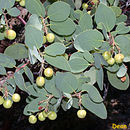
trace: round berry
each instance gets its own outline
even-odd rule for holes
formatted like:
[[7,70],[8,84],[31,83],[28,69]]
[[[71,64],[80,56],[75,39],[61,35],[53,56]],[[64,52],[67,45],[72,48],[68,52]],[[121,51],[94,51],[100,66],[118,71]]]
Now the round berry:
[[54,41],[55,37],[56,36],[52,33],[48,33],[46,36],[47,41],[50,43],[52,43]]
[[28,119],[29,121],[29,123],[34,124],[38,121],[37,120],[36,116],[32,115],[30,115]]
[[45,82],[45,81],[44,77],[40,76],[38,78],[37,76],[36,82],[37,86],[41,87],[44,86]]
[[111,53],[109,51],[105,51],[102,55],[105,60],[107,60],[111,58]]
[[77,115],[79,118],[85,118],[87,113],[86,112],[85,110],[78,110]]
[[44,111],[42,113],[45,118],[48,117],[48,113]]
[[10,40],[14,40],[16,37],[16,32],[14,30],[10,29],[8,30],[6,30],[4,34],[5,38],[9,39]]
[[41,121],[44,121],[46,119],[41,111],[38,115],[38,119]]
[[107,62],[109,65],[113,65],[115,63],[115,59],[113,58],[111,58],[107,60]]
[[22,0],[19,2],[20,6],[24,7],[25,5],[25,0]]
[[12,101],[8,99],[4,101],[3,106],[4,108],[8,109],[12,107]]
[[124,59],[124,55],[119,53],[120,54],[116,54],[114,58],[116,63],[120,64],[121,63],[122,63]]
[[19,102],[21,98],[19,94],[17,93],[16,93],[12,95],[12,100],[15,102]]
[[82,6],[83,9],[87,9],[88,8],[88,4],[87,3],[83,3]]
[[51,68],[46,68],[44,71],[44,75],[47,77],[52,77],[53,75],[53,69]]
[[53,111],[50,111],[48,114],[48,118],[51,120],[55,120],[57,118],[57,114]]

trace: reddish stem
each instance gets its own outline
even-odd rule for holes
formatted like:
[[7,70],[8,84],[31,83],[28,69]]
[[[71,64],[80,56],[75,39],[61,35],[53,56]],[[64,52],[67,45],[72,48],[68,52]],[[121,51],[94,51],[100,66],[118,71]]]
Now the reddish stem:
[[21,16],[17,16],[17,17],[25,26],[27,23],[25,21]]
[[27,63],[16,69],[16,73],[17,72],[21,69],[25,67],[25,66],[29,64],[29,60]]

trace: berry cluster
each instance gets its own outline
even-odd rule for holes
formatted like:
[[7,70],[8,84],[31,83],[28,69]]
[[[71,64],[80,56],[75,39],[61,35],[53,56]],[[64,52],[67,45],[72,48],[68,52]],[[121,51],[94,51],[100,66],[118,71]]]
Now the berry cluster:
[[0,96],[0,105],[3,105],[4,108],[8,109],[12,107],[13,102],[19,102],[21,98],[19,94],[17,93],[16,93],[12,95],[12,101],[9,99],[4,99],[4,97]]
[[110,52],[109,51],[105,51],[102,55],[109,65],[111,65],[111,66],[115,64],[116,61],[117,64],[121,64],[123,62],[124,56],[124,55],[120,53],[115,55],[114,58],[112,56]]
[[[44,111],[37,114],[38,116],[38,120],[40,121],[44,121],[48,116],[48,119],[53,120],[55,120],[57,118],[57,114],[53,111],[46,112]],[[30,115],[28,119],[29,121],[29,123],[34,124],[37,122],[37,117],[34,115]]]

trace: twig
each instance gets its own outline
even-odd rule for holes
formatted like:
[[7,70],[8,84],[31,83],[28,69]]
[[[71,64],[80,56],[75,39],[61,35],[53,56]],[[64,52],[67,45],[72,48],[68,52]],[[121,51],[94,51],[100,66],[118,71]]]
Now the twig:
[[27,24],[25,20],[20,16],[17,16],[17,17],[25,26]]
[[42,16],[42,22],[44,27],[43,30],[46,34],[47,36],[48,33],[48,29],[45,23],[45,20]]
[[30,62],[29,60],[27,63],[18,68],[17,68],[15,72],[17,72],[21,69],[28,65]]

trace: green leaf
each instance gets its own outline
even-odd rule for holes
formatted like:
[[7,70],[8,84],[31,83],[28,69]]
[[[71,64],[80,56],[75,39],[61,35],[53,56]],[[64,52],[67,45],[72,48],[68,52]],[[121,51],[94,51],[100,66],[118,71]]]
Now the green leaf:
[[43,87],[41,88],[40,88],[35,84],[33,84],[34,88],[35,89],[37,93],[37,97],[46,97],[46,95],[50,94],[48,93],[47,92]]
[[77,91],[81,91],[82,90],[82,86],[85,82],[86,83],[90,82],[90,77],[87,77],[83,75],[84,76],[80,76],[78,79],[78,87]]
[[88,29],[92,29],[93,27],[92,23],[92,19],[91,16],[87,13],[86,13],[80,18],[79,22],[80,28],[81,26],[82,31],[86,31]]
[[76,52],[72,54],[69,59],[70,60],[77,58],[84,58],[83,55],[83,53],[81,52]]
[[102,119],[106,119],[107,117],[107,111],[105,105],[102,103],[95,103],[89,98],[88,94],[84,94],[82,97],[82,103],[85,108],[97,116]]
[[55,81],[55,77],[53,76],[54,77],[50,79],[46,79],[46,81],[45,86],[44,86],[47,91],[53,95],[58,98],[62,96],[61,95],[60,91],[56,88]]
[[97,24],[99,23],[103,23],[105,26],[108,32],[110,32],[113,28],[115,26],[116,18],[115,14],[111,8],[103,4],[99,4],[98,8],[97,8],[95,16],[95,20]]
[[30,17],[28,22],[27,23],[26,27],[25,28],[25,42],[27,46],[31,49],[33,49],[33,46],[36,46],[38,50],[42,45],[43,41],[43,39],[42,24],[41,24],[37,15],[33,14],[34,15],[30,15],[32,16]]
[[47,62],[53,66],[63,70],[70,71],[70,66],[68,62],[64,56],[58,56],[54,57],[46,55],[44,57]]
[[5,9],[9,9],[10,8],[14,5],[15,1],[16,0],[0,0],[0,10]]
[[8,14],[15,17],[19,15],[20,15],[20,10],[15,7],[12,8],[8,10]]
[[99,31],[95,30],[89,30],[85,31],[79,34],[76,38],[74,42],[74,45],[76,49],[82,52],[84,52],[86,50],[91,51],[89,50],[94,50],[96,48],[100,47],[102,44],[103,40],[103,36]]
[[0,65],[4,67],[11,68],[15,67],[16,63],[14,59],[4,54],[0,53]]
[[26,87],[24,79],[21,73],[17,72],[15,72],[14,77],[15,82],[18,87],[19,88],[24,91],[26,92],[27,91],[27,87]]
[[62,35],[70,35],[74,32],[76,27],[74,22],[69,18],[64,21],[62,22],[52,22],[51,20],[50,25],[50,27],[52,31],[53,31],[57,34]]
[[129,32],[130,31],[129,27],[125,26],[125,24],[123,23],[119,23],[116,29],[116,33],[119,34],[124,34]]
[[94,62],[94,57],[93,56],[89,51],[85,50],[83,54],[84,58],[89,62],[92,63]]
[[117,73],[117,76],[120,77],[124,77],[126,75],[127,71],[127,69],[125,65],[123,64],[122,64],[119,69]]
[[84,71],[89,65],[89,64],[85,59],[81,58],[73,58],[75,59],[71,59],[69,62],[71,68],[71,72],[76,73],[78,73]]
[[37,98],[32,101],[26,106],[27,108],[26,107],[27,110],[26,111],[35,113],[36,112],[41,111],[37,108],[40,106],[45,107],[47,103],[48,102],[44,102],[39,105],[39,102],[43,100],[46,100],[45,96],[44,98],[42,97],[43,98],[40,97],[38,98]]
[[73,74],[69,72],[63,73],[57,72],[56,75],[56,87],[60,90],[66,93],[73,93],[78,87],[78,82],[76,78]]
[[33,48],[35,45],[38,50],[42,45],[43,41],[43,35],[42,31],[39,30],[32,26],[28,26],[26,27],[25,36],[25,42],[27,46],[31,49],[33,49]]
[[97,28],[101,29],[105,38],[107,39],[105,40],[109,40],[109,37],[107,33],[107,30],[104,24],[102,23],[98,23]]
[[109,4],[112,5],[113,5],[113,4],[115,0],[108,0]]
[[99,53],[94,53],[94,56],[95,66],[98,70],[99,69],[103,66],[102,65],[108,66],[108,63],[104,60],[103,56]]
[[93,85],[87,84],[86,83],[82,85],[82,91],[87,91],[88,94],[90,98],[93,102],[99,103],[103,102],[103,100],[99,92]]
[[[24,44],[16,43],[11,45],[5,49],[4,54],[5,54],[15,59],[21,59],[29,57],[28,56],[28,51]],[[15,51],[14,52],[14,50],[15,50]]]
[[128,56],[124,57],[123,63],[124,62],[130,62],[130,56]]
[[102,67],[98,70],[98,68],[96,72],[96,77],[97,83],[101,91],[103,90],[103,83],[104,75]]
[[129,52],[130,48],[130,38],[126,36],[120,35],[116,37],[115,40],[118,44],[121,50],[121,53],[125,56],[130,56],[130,50]]
[[6,75],[6,69],[2,66],[0,64],[0,75]]
[[118,17],[121,15],[122,10],[118,7],[114,6],[111,6],[111,7],[114,12],[117,18]]
[[67,3],[72,7],[70,8],[75,8],[74,1],[72,0],[60,0]]
[[79,109],[79,99],[74,97],[73,99],[73,103],[72,106],[77,109]]
[[25,3],[26,9],[32,14],[38,14],[36,15],[41,16],[44,17],[45,15],[45,11],[44,7],[40,1],[41,0],[26,0]]
[[90,81],[89,84],[92,85],[96,83],[96,71],[95,67],[91,67],[89,70],[85,71],[84,75],[87,77],[90,77]]
[[117,64],[115,64],[112,66],[105,67],[108,71],[113,72],[117,72],[119,69],[119,65]]
[[120,14],[120,16],[116,18],[116,24],[118,24],[122,22],[125,22],[127,20],[127,16],[122,14],[121,16]]
[[32,51],[29,47],[29,50],[30,54],[29,55],[31,63],[35,62],[33,63],[35,63],[37,58],[40,62],[43,62],[43,60],[38,51],[36,47],[34,45],[33,49]]
[[48,15],[50,20],[55,21],[63,21],[67,19],[69,17],[70,13],[70,5],[66,3],[61,1],[56,1],[58,2],[55,2],[49,6],[48,11]]
[[4,34],[5,33],[0,33],[0,40],[1,40],[5,39]]
[[127,73],[126,75],[126,81],[124,82],[122,82],[120,78],[118,78],[116,73],[112,73],[108,71],[107,70],[108,79],[111,85],[117,89],[122,90],[126,90],[129,86],[129,77]]
[[34,79],[33,74],[30,69],[26,66],[23,68],[27,77],[28,77],[32,84],[34,83]]
[[61,55],[65,53],[66,47],[65,48],[64,44],[57,42],[54,43],[45,48],[45,53],[52,56]]

